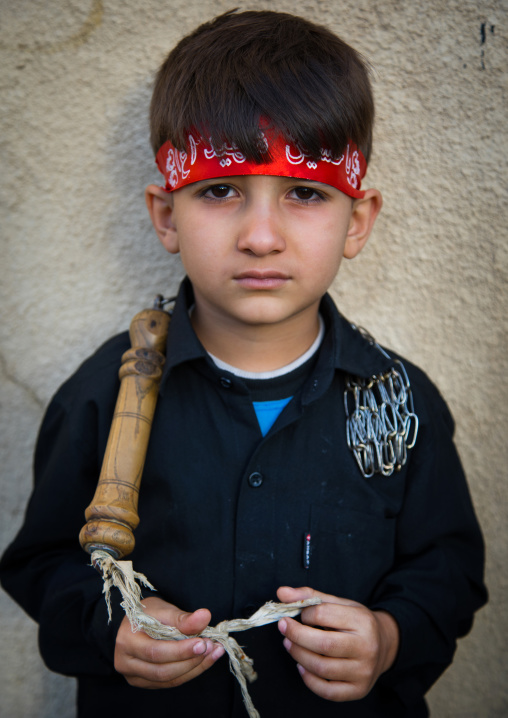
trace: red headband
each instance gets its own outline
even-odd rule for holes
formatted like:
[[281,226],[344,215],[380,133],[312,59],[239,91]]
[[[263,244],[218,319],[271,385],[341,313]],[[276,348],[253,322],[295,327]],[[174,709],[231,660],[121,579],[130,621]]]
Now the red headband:
[[170,192],[194,182],[209,179],[241,175],[271,175],[311,180],[330,185],[354,198],[362,198],[366,192],[360,190],[361,180],[365,175],[367,164],[362,152],[351,141],[347,146],[342,156],[336,159],[332,159],[330,150],[321,149],[321,157],[318,162],[279,134],[270,133],[260,130],[260,139],[266,149],[270,151],[272,161],[260,164],[249,161],[236,147],[225,144],[216,151],[213,146],[198,135],[188,134],[188,152],[177,150],[170,141],[165,142],[156,154],[156,164],[166,180],[165,189]]

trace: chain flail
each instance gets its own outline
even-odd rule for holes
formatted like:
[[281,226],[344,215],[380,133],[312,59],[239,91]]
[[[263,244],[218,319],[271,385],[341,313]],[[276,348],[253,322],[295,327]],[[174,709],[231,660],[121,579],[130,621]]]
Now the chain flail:
[[[412,394],[408,377],[404,366],[400,360],[396,359],[392,368],[385,373],[367,378],[347,376],[344,397],[347,439],[348,446],[353,453],[360,469],[365,478],[369,478],[376,474],[388,476],[401,469],[407,461],[407,451],[414,447],[418,431],[418,418],[414,411]],[[359,330],[386,358],[391,358],[366,332]]]

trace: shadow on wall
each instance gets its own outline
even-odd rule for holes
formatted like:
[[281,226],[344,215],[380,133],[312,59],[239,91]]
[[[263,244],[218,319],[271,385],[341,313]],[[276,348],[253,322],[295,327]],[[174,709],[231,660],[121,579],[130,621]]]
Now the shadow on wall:
[[149,140],[149,124],[148,115],[152,89],[152,78],[148,77],[145,82],[131,90],[119,107],[117,115],[112,121],[110,131],[104,141],[105,169],[111,180],[112,210],[106,230],[107,251],[110,257],[112,283],[122,283],[121,291],[130,313],[125,317],[127,321],[158,293],[173,297],[183,276],[183,269],[178,256],[170,255],[162,248],[153,229],[144,201],[144,189],[150,183],[161,183],[162,177],[156,167]]

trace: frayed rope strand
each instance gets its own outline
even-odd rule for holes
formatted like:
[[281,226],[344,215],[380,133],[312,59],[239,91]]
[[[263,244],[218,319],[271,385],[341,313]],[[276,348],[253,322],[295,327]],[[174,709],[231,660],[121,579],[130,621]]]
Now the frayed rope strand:
[[[104,551],[97,550],[92,553],[92,564],[101,572],[104,582],[103,591],[108,609],[109,618],[111,621],[111,590],[114,586],[119,589],[123,600],[121,604],[134,632],[141,630],[151,637],[158,640],[182,640],[192,637],[181,633],[178,629],[164,624],[145,613],[141,602],[142,598],[140,584],[156,591],[143,574],[134,571],[130,561],[116,561],[111,555]],[[295,617],[300,614],[304,607],[320,604],[322,599],[313,598],[292,603],[277,603],[270,601],[265,604],[248,619],[234,619],[222,622],[213,627],[206,627],[199,637],[207,638],[222,645],[228,654],[230,669],[238,680],[249,718],[261,718],[254,706],[247,689],[247,681],[252,682],[257,678],[252,659],[247,656],[234,638],[228,634],[272,623],[284,617]]]

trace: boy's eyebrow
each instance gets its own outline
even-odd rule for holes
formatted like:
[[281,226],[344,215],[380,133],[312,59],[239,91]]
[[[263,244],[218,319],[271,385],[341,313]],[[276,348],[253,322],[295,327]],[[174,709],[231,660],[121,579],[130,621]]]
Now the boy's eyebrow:
[[293,185],[305,183],[307,185],[313,186],[317,188],[322,187],[332,187],[321,182],[304,178],[293,177],[282,175],[263,175],[241,174],[236,175],[226,176],[214,178],[207,178],[193,182],[190,186],[203,186],[220,184],[221,185],[225,185],[242,179],[246,177],[259,176],[278,177]]
[[292,177],[285,177],[289,182],[294,183],[303,183],[318,187],[323,186],[331,186],[319,181],[302,178]]

